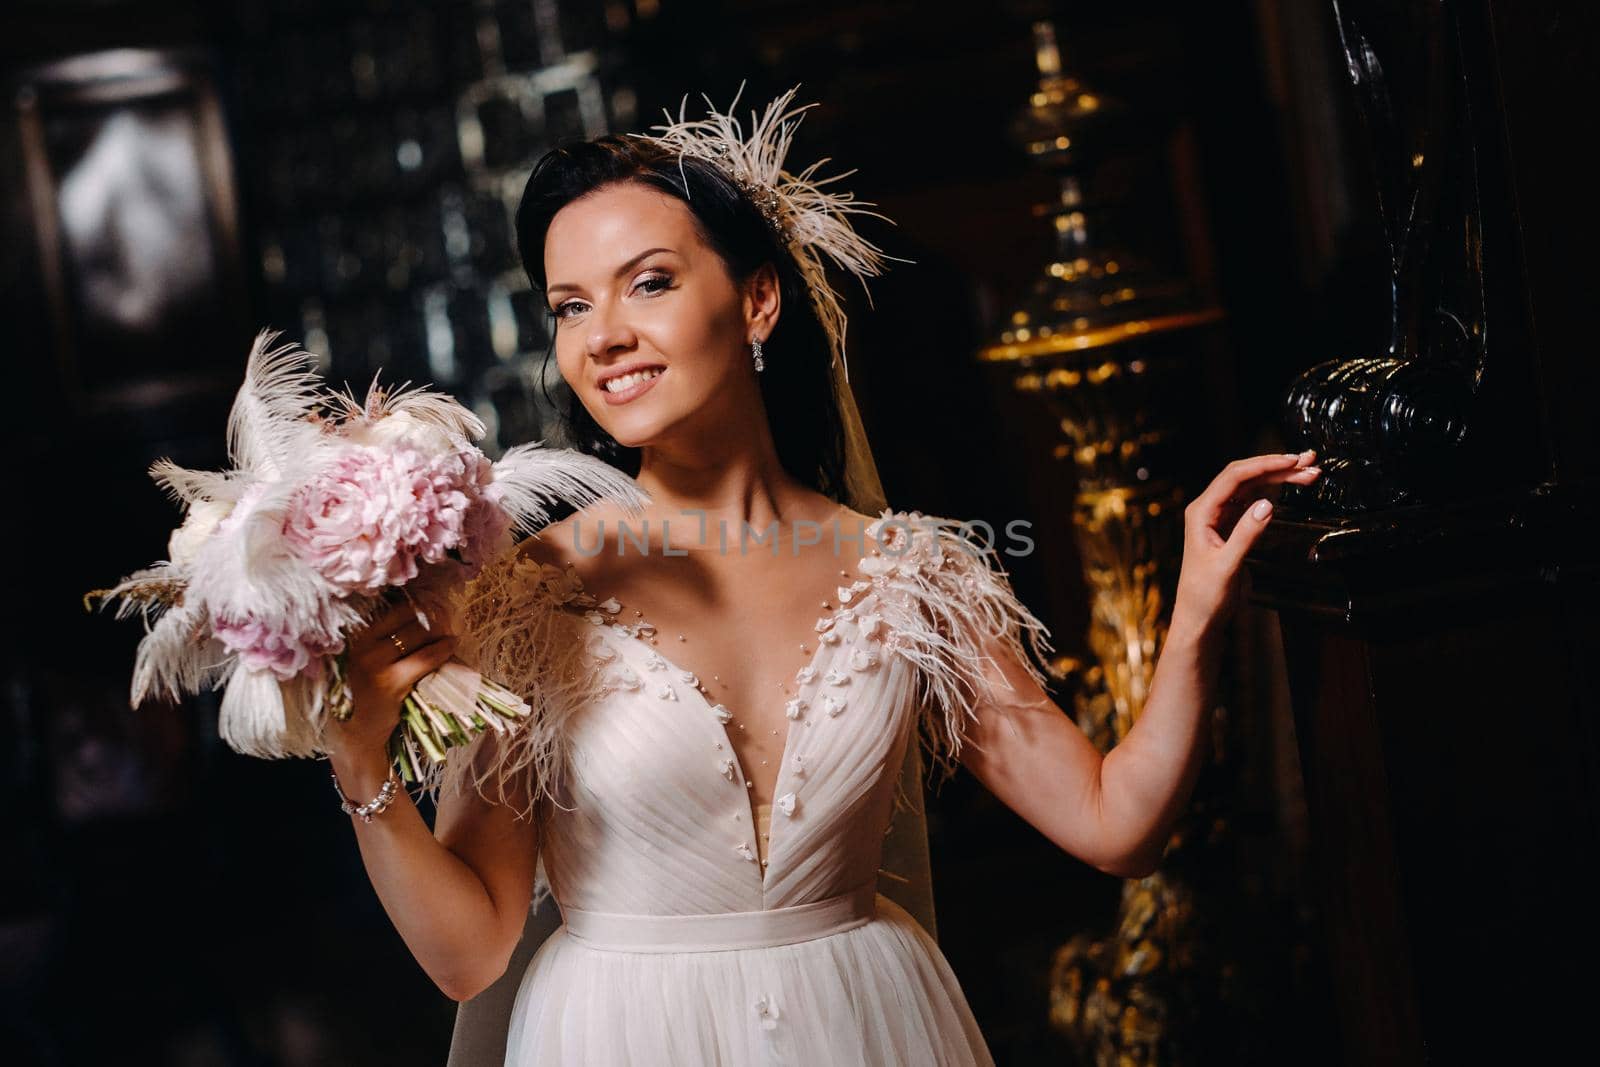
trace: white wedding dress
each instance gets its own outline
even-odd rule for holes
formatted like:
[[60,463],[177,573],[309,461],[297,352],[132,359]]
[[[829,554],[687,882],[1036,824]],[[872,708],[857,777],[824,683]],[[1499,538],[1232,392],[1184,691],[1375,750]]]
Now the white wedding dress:
[[515,760],[561,782],[541,843],[541,875],[564,920],[526,965],[511,1009],[504,1067],[639,1065],[967,1065],[993,1062],[956,979],[936,943],[915,919],[877,890],[879,863],[906,748],[922,728],[936,758],[951,765],[962,725],[985,684],[978,660],[998,642],[1036,670],[1022,652],[1024,637],[1042,659],[1048,632],[1017,600],[992,554],[975,555],[953,521],[886,511],[867,530],[884,548],[862,555],[858,579],[839,589],[838,607],[819,620],[816,653],[799,672],[770,817],[770,838],[762,843],[747,779],[723,724],[728,714],[701,694],[694,676],[669,659],[645,622],[624,624],[614,601],[596,602],[573,573],[514,552],[479,578],[461,630],[484,671],[530,697],[538,721]]

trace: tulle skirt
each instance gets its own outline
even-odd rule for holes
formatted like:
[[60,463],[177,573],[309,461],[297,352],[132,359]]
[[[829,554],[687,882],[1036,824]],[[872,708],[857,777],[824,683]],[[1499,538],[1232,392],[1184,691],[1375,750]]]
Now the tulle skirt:
[[694,951],[633,951],[594,947],[563,926],[548,938],[528,964],[517,993],[508,1032],[506,1067],[661,1065],[665,1067],[745,1067],[749,1065],[803,1065],[807,1067],[859,1067],[989,1065],[994,1063],[954,974],[933,939],[908,913],[883,895],[876,896],[876,915],[861,925],[824,936],[766,947]]

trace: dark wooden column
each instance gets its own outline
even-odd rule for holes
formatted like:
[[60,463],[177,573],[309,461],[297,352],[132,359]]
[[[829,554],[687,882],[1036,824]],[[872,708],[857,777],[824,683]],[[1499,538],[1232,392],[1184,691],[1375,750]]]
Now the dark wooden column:
[[[1577,2],[1339,3],[1343,45],[1376,70],[1407,71],[1388,80],[1354,76],[1346,86],[1368,136],[1364,153],[1395,257],[1393,335],[1368,351],[1308,370],[1285,404],[1291,447],[1318,446],[1330,478],[1310,493],[1287,496],[1249,563],[1252,598],[1279,611],[1305,786],[1326,954],[1339,1022],[1337,1061],[1352,1064],[1586,1062],[1600,924],[1588,874],[1600,864],[1596,675],[1600,630],[1596,617],[1596,363],[1589,328],[1595,224],[1587,184],[1558,164],[1595,89],[1596,17]],[[1393,212],[1396,194],[1416,212]]]
[[1337,524],[1283,521],[1251,565],[1256,598],[1279,609],[1311,828],[1316,880],[1346,1064],[1539,1062],[1582,1017],[1592,994],[1597,925],[1586,874],[1597,862],[1593,659],[1600,642],[1593,604],[1594,572],[1568,534],[1593,527],[1593,508],[1542,492],[1477,513],[1438,513]]

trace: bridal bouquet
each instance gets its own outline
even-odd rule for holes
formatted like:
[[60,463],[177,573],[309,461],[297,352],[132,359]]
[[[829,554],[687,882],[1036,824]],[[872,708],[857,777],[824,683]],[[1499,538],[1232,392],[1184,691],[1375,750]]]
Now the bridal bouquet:
[[[647,498],[629,477],[595,458],[534,443],[516,446],[493,464],[473,443],[485,435],[484,423],[451,397],[427,390],[384,390],[374,381],[364,402],[323,388],[310,355],[292,344],[269,349],[278,334],[258,334],[226,426],[231,471],[189,471],[164,458],[151,467],[150,476],[188,509],[168,543],[169,558],[85,597],[118,602],[118,619],[141,611],[147,633],[136,653],[130,700],[136,708],[151,694],[171,697],[225,685],[218,733],[237,752],[271,758],[318,755],[327,714],[343,720],[353,713],[344,677],[346,635],[404,597],[425,627],[448,610],[450,592],[476,576],[485,561],[511,544],[513,527],[531,533],[548,521],[547,505],[559,500],[577,506],[608,497],[634,511]],[[507,732],[530,711],[517,695],[454,658],[415,684],[388,748],[406,782],[413,782],[485,729]]]

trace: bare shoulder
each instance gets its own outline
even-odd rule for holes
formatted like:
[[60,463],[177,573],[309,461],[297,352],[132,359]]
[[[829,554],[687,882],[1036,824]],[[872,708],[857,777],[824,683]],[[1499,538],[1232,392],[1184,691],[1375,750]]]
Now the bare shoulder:
[[582,575],[587,577],[594,563],[605,554],[597,550],[601,538],[611,535],[626,518],[626,511],[611,501],[597,501],[565,518],[548,524],[535,535],[525,538],[517,548],[522,555],[539,563],[565,568],[569,563],[574,564]]
[[563,527],[570,523],[570,519],[547,525],[537,533],[524,539],[518,544],[517,549],[521,556],[541,564],[563,565],[569,554],[565,548],[566,540],[570,535]]
[[853,526],[858,524],[863,528],[870,525],[878,520],[879,516],[866,514],[847,507],[840,515],[840,519]]
[[861,537],[863,541],[863,552],[868,553],[875,547],[870,536],[866,533],[882,516],[863,513],[847,507],[839,516],[839,521],[843,524],[846,533],[853,537]]

